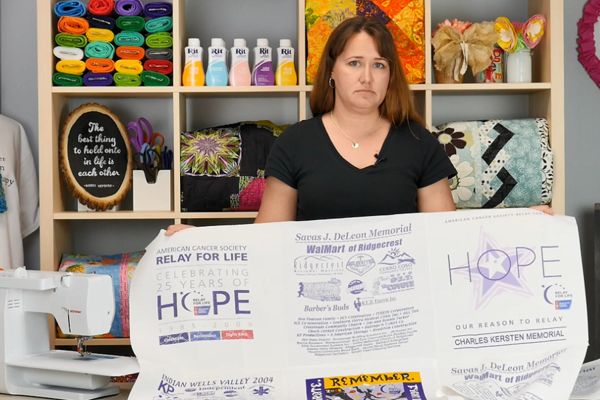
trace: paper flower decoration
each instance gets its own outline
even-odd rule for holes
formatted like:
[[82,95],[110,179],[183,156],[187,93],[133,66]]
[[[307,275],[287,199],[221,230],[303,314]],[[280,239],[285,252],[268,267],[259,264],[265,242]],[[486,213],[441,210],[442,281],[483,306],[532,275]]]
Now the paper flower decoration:
[[438,24],[438,29],[437,29],[433,32],[432,37],[436,34],[439,29],[445,27],[450,27],[456,30],[461,33],[463,33],[469,28],[473,25],[472,24],[471,22],[464,21],[460,21],[456,19],[450,21],[447,19],[443,22]]
[[510,53],[519,51],[525,49],[530,50],[539,44],[545,31],[546,18],[542,15],[539,14],[532,16],[526,23],[518,22],[511,23],[509,19],[504,17],[499,17],[495,22],[494,27],[498,36],[497,43],[502,49]]
[[600,23],[600,0],[591,0],[586,5],[584,9],[582,18],[578,21],[578,34],[579,36],[577,40],[578,46],[577,50],[579,54],[578,60],[586,70],[594,82],[600,87],[600,60],[598,56],[600,48],[600,40],[595,40],[595,28],[596,24]]
[[494,28],[498,36],[497,42],[500,47],[504,50],[508,52],[513,52],[516,47],[518,41],[517,38],[517,34],[513,25],[508,18],[503,17],[499,17],[495,22]]
[[533,48],[538,45],[541,39],[544,34],[544,30],[546,22],[546,20],[544,16],[538,14],[532,17],[523,25],[522,30],[523,38],[525,42],[529,48]]

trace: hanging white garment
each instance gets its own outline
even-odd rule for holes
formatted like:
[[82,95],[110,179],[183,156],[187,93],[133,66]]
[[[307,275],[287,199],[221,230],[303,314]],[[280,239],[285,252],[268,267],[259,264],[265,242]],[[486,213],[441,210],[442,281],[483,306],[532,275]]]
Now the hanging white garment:
[[5,116],[0,115],[0,172],[6,199],[7,211],[0,214],[0,268],[15,268],[24,265],[23,239],[39,227],[39,210],[38,181],[33,158],[24,129],[19,123]]

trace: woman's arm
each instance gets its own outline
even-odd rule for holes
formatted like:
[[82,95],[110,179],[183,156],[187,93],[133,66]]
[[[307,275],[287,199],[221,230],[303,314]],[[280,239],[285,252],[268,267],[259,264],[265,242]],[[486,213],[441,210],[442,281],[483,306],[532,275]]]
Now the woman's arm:
[[255,223],[281,222],[288,221],[295,221],[297,210],[297,190],[291,187],[279,180],[273,177],[266,178],[266,184],[260,208]]
[[417,204],[419,212],[433,212],[456,211],[455,203],[454,203],[449,185],[448,179],[445,178],[426,187],[418,189],[417,196]]

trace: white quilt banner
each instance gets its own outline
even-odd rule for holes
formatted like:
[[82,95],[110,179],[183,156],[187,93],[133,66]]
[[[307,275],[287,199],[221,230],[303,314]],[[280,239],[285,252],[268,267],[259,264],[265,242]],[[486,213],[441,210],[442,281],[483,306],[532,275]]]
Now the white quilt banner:
[[205,227],[185,230],[169,238],[161,234],[150,244],[134,275],[130,300],[132,345],[142,369],[129,398],[135,400],[199,399],[266,400],[483,399],[554,400],[569,399],[587,349],[587,323],[584,285],[577,226],[572,217],[546,215],[527,209],[484,210],[253,225]]

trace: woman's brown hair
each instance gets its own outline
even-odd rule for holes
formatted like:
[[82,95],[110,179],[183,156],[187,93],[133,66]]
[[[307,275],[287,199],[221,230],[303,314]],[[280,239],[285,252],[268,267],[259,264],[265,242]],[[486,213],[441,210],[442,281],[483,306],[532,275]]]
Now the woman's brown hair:
[[401,125],[405,120],[413,121],[425,126],[424,121],[415,109],[412,93],[409,88],[395,45],[393,37],[383,23],[373,17],[354,17],[344,21],[334,29],[327,42],[321,57],[310,98],[310,105],[313,115],[319,115],[330,111],[334,108],[335,96],[334,89],[329,86],[329,79],[336,60],[343,51],[349,39],[360,32],[365,32],[375,40],[378,46],[378,51],[381,56],[388,61],[390,70],[390,79],[387,92],[384,100],[380,107],[381,114],[397,126]]

